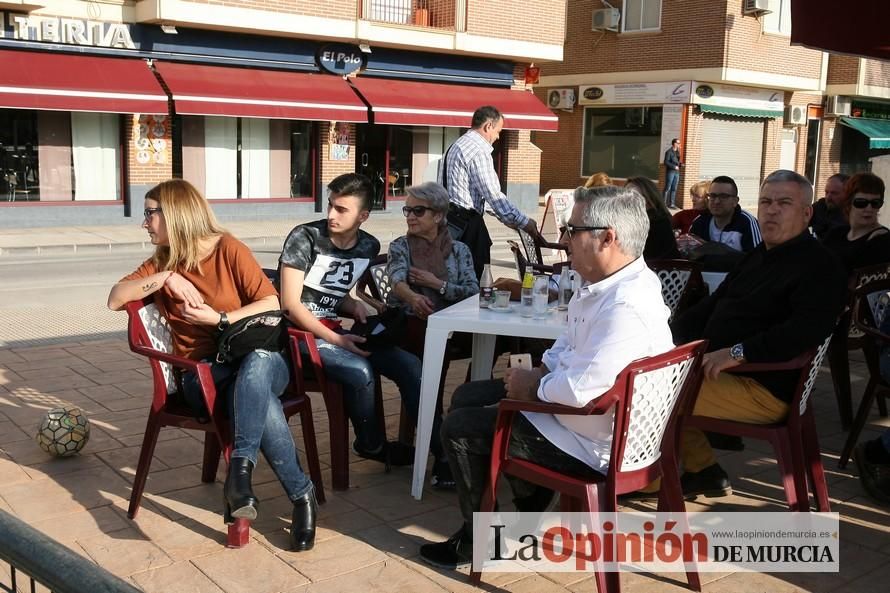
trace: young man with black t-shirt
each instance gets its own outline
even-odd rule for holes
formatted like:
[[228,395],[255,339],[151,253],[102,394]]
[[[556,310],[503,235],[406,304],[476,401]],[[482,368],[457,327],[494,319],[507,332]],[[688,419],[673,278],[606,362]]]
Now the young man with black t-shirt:
[[336,177],[328,186],[330,192],[327,218],[295,227],[286,239],[280,259],[281,302],[288,318],[299,327],[314,334],[327,378],[343,385],[344,403],[356,436],[353,446],[359,456],[398,465],[413,464],[413,447],[388,445],[375,416],[374,387],[374,370],[395,381],[408,408],[416,408],[420,395],[421,363],[417,357],[397,347],[376,348],[372,353],[362,349],[365,338],[348,333],[341,328],[339,318],[342,313],[362,323],[366,321],[367,311],[362,303],[348,294],[380,249],[379,241],[359,227],[368,219],[373,189],[371,181],[363,175],[351,173]]

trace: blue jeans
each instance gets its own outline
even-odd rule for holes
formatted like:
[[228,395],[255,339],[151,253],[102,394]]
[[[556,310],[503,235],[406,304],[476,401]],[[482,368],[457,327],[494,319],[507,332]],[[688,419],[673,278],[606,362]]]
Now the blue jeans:
[[[224,396],[233,426],[233,446],[232,457],[247,458],[256,466],[258,451],[261,451],[281,483],[291,501],[295,501],[309,492],[314,486],[301,468],[292,435],[278,398],[285,390],[288,384],[290,371],[283,353],[255,350],[235,364],[212,363],[211,369],[212,375],[220,396]],[[196,374],[187,371],[182,378],[183,392],[188,405],[199,412],[204,412],[206,408]]]
[[672,207],[676,206],[676,193],[678,185],[679,175],[679,171],[672,169],[668,169],[666,172],[664,196],[665,206]]
[[[418,418],[422,365],[419,358],[397,347],[384,348],[373,351],[367,358],[320,339],[316,339],[318,350],[324,367],[326,378],[339,384],[343,387],[344,405],[354,429],[357,448],[364,451],[376,451],[385,441],[385,434],[381,434],[379,421],[375,416],[375,387],[374,370],[395,382],[407,411],[413,420]],[[441,417],[435,417],[433,429],[432,452],[438,458],[441,452],[441,446],[437,439]]]

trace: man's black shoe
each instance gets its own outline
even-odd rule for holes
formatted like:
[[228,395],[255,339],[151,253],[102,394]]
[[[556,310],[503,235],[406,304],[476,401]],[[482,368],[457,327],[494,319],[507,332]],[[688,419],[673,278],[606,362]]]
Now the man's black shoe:
[[859,443],[852,454],[857,465],[860,482],[867,493],[877,502],[883,505],[890,505],[890,464],[874,462],[874,456],[868,456],[869,443]]
[[363,458],[378,461],[384,463],[388,472],[389,466],[405,466],[412,465],[414,461],[415,449],[413,446],[407,445],[398,441],[392,441],[384,443],[377,451],[367,451],[360,449],[355,443],[353,447],[356,454]]
[[745,451],[745,445],[742,437],[734,435],[729,435],[706,431],[705,434],[712,448],[730,451]]
[[460,567],[467,566],[472,563],[472,542],[468,538],[463,527],[446,541],[438,543],[421,545],[420,554],[423,561],[433,566],[446,569],[456,569]]
[[696,473],[686,472],[681,476],[681,484],[684,497],[687,500],[692,500],[699,496],[703,496],[707,498],[716,498],[731,495],[732,491],[731,484],[727,473],[716,463]]

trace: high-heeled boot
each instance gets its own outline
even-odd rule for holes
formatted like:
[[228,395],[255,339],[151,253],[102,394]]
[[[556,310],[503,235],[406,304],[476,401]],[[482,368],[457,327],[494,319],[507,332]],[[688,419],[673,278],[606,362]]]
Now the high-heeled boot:
[[317,513],[317,503],[313,489],[309,492],[295,501],[292,514],[291,537],[291,548],[295,551],[307,551],[314,547],[316,531]]
[[230,462],[224,488],[225,516],[226,523],[231,523],[237,518],[252,520],[256,519],[259,502],[252,490],[251,482],[253,465],[248,458],[232,457]]

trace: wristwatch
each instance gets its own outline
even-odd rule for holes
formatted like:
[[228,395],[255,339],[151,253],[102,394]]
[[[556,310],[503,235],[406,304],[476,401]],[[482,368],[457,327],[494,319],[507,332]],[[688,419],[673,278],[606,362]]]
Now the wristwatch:
[[439,290],[439,294],[442,295],[444,295],[446,291],[448,283],[446,282],[448,281],[443,281],[443,283]]
[[230,324],[229,319],[228,321],[227,313],[223,311],[219,313],[220,317],[217,327],[218,331],[224,331]]
[[742,343],[737,343],[730,348],[730,357],[734,360],[738,362],[745,362],[744,349]]

